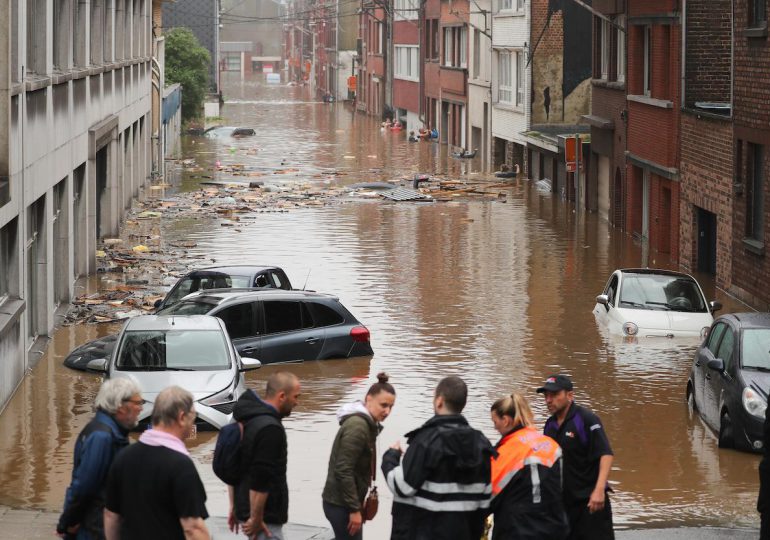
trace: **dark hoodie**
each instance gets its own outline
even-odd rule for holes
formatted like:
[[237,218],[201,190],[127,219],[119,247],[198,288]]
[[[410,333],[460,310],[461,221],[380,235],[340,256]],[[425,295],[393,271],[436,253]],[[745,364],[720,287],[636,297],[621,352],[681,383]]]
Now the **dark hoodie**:
[[483,532],[484,521],[491,499],[491,457],[496,453],[490,443],[482,433],[470,427],[462,415],[436,415],[419,428],[407,434],[409,447],[402,459],[399,451],[390,448],[383,457],[382,470],[394,498],[392,513],[393,518],[391,540],[478,540]]
[[249,491],[267,492],[268,496],[264,510],[263,522],[280,526],[288,521],[288,489],[286,476],[287,466],[287,443],[286,434],[278,411],[271,405],[261,400],[254,391],[250,390],[241,395],[233,409],[234,420],[244,423],[244,431],[241,455],[241,480],[235,488],[235,512],[238,520],[247,521],[250,515]]

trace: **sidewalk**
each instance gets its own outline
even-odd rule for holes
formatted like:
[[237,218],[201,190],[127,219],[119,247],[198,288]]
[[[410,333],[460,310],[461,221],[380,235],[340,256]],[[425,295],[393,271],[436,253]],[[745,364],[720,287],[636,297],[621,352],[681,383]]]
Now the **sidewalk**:
[[[51,539],[55,537],[55,529],[58,518],[58,513],[33,510],[23,510],[0,506],[0,536],[5,540]],[[333,536],[330,530],[297,524],[287,524],[284,528],[286,540],[332,540]],[[226,540],[245,539],[245,535],[234,535],[228,531],[226,517],[211,517],[206,521],[214,540]]]

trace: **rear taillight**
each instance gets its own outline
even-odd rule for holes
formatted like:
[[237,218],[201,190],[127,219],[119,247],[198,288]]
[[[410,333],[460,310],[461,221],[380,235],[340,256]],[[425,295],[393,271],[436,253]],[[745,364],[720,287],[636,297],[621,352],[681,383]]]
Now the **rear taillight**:
[[370,333],[368,329],[364,326],[356,326],[350,330],[350,335],[354,342],[361,342],[368,343],[370,340]]

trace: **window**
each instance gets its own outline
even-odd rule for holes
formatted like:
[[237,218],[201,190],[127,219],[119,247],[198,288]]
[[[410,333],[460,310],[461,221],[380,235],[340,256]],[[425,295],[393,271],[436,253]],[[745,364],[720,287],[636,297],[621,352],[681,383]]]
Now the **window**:
[[620,27],[615,29],[616,37],[616,80],[619,82],[625,82],[626,60],[626,48],[625,43],[626,37],[626,33],[620,29],[625,28],[625,15],[620,15],[615,20],[616,24]]
[[709,334],[707,347],[715,358],[717,357],[717,348],[719,344],[721,338],[726,328],[726,324],[720,323],[715,325],[712,329]]
[[750,27],[759,27],[766,26],[767,22],[766,7],[766,0],[749,0],[749,23]]
[[513,7],[513,0],[500,0],[499,3],[499,9],[500,11],[511,10]]
[[759,329],[744,329],[742,336],[742,360],[743,366],[748,368],[755,367],[770,369],[770,329],[764,328]]
[[519,11],[523,11],[525,7],[525,0],[516,0],[516,10]]
[[404,79],[408,80],[419,81],[419,46],[407,46],[395,45],[394,55],[395,59],[394,74],[396,78]]
[[643,78],[643,94],[646,96],[651,96],[652,60],[652,45],[651,26],[645,26],[643,32],[644,69]]
[[603,80],[608,80],[609,78],[610,55],[611,51],[611,38],[610,29],[611,27],[609,21],[605,19],[600,19],[599,29],[600,37],[600,67],[599,78]]
[[225,323],[230,339],[239,339],[259,335],[254,314],[254,304],[250,302],[239,304],[224,309],[215,315]]
[[395,0],[395,6],[396,14],[395,19],[397,20],[418,19],[418,13],[417,0]]
[[730,327],[725,327],[724,336],[721,341],[716,357],[723,360],[725,371],[729,370],[733,355],[735,339],[734,333]]
[[289,301],[263,301],[265,324],[265,330],[266,334],[270,334],[298,330],[303,328],[303,305],[301,302]]
[[512,82],[511,71],[511,53],[507,51],[500,51],[498,57],[498,101],[501,103],[512,104],[513,102]]
[[481,50],[481,32],[476,28],[473,32],[473,78],[479,78],[480,74]]
[[618,279],[617,275],[613,275],[605,293],[608,298],[608,304],[614,306],[617,295],[618,283]]
[[524,62],[525,55],[523,51],[517,51],[515,54],[517,70],[516,71],[516,106],[524,106],[524,82],[526,73],[525,72],[525,60]]
[[18,295],[18,288],[15,282],[18,271],[16,267],[17,263],[17,221],[16,218],[0,230],[0,305],[11,296]]
[[444,27],[444,48],[443,65],[447,67],[463,68],[467,68],[467,28],[463,26],[458,26],[454,27]]
[[26,67],[27,71],[39,74],[46,74],[46,6],[47,2],[44,0],[27,0],[27,11],[26,15],[27,25],[27,44]]
[[314,321],[314,327],[325,327],[340,324],[344,322],[344,317],[333,309],[325,305],[314,302],[308,302],[307,305]]
[[759,242],[763,242],[764,215],[763,162],[764,153],[762,145],[747,143],[747,167],[746,230],[746,237]]

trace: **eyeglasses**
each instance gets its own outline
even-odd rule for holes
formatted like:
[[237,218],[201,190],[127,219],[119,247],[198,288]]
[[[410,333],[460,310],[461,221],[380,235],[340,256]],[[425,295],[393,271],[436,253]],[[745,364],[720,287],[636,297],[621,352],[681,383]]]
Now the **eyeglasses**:
[[122,401],[125,402],[130,402],[138,406],[142,406],[144,404],[144,400],[142,399],[126,399]]

